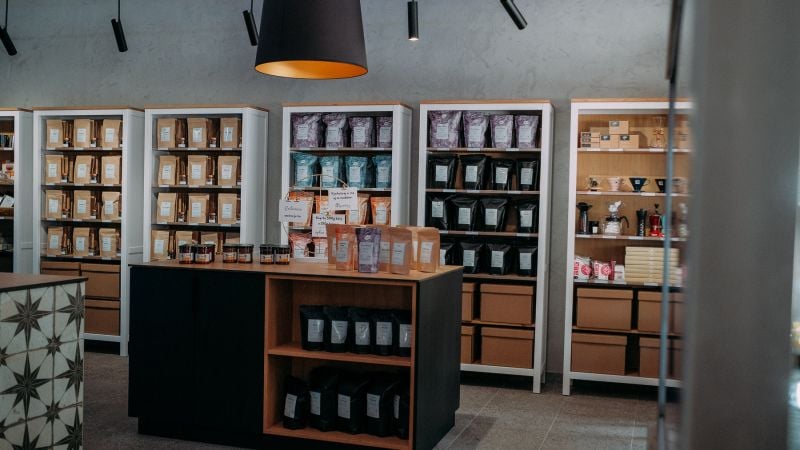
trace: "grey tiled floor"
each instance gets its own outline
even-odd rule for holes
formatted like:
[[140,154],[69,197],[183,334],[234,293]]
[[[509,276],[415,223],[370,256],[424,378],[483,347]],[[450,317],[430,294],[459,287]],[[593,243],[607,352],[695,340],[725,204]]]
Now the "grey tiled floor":
[[[461,390],[461,408],[457,411],[455,427],[438,444],[437,449],[645,449],[654,430],[657,412],[654,389],[629,389],[605,385],[575,385],[572,396],[561,396],[559,383],[549,383],[542,394],[531,394],[530,388],[492,378],[466,378]],[[84,446],[89,449],[209,449],[225,447],[140,435],[136,433],[136,420],[127,417],[127,359],[113,355],[87,352],[85,362],[85,403]],[[676,405],[670,405],[667,416],[674,421],[677,413]]]

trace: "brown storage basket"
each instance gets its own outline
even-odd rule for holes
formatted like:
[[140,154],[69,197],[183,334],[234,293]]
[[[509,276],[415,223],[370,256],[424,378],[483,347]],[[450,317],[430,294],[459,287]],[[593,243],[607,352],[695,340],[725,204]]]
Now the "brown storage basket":
[[476,288],[476,283],[463,283],[462,294],[462,321],[470,321],[474,319],[475,292]]
[[474,338],[475,330],[475,326],[461,326],[461,363],[470,364],[474,362],[475,358],[475,342]]
[[602,289],[581,288],[577,289],[577,327],[630,331],[631,327],[633,290],[624,289]]
[[120,268],[118,265],[100,264],[91,264],[83,263],[81,266],[81,275],[87,277],[86,288],[86,297],[112,299],[119,299],[120,295]]
[[625,367],[627,340],[627,336],[597,334],[573,333],[572,338],[572,349],[571,370],[575,372],[598,373],[616,375],[625,375]]
[[80,276],[80,264],[76,262],[42,261],[40,267],[40,273],[48,275],[73,276]]
[[480,287],[480,321],[526,325],[533,324],[534,318],[533,306],[534,302],[534,286],[483,284]]
[[120,332],[120,302],[111,300],[101,300],[87,299],[85,303],[85,311],[86,315],[85,326],[85,332],[88,333],[119,336]]
[[481,363],[485,365],[501,366],[523,368],[533,368],[533,346],[534,334],[533,330],[523,330],[488,327],[481,327]]

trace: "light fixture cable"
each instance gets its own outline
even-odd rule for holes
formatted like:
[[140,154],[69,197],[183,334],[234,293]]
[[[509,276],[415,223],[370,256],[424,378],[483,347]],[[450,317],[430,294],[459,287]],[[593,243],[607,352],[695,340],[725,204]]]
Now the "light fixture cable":
[[4,21],[4,26],[0,28],[0,40],[5,48],[7,52],[11,56],[16,55],[17,51],[7,31],[8,26],[9,0],[6,0],[5,4]]

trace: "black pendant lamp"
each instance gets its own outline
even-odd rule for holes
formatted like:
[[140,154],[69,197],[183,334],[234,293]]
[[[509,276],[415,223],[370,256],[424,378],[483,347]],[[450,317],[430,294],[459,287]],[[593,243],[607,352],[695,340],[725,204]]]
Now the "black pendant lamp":
[[264,0],[255,69],[262,73],[283,77],[305,79],[333,79],[357,77],[368,73],[360,0]]

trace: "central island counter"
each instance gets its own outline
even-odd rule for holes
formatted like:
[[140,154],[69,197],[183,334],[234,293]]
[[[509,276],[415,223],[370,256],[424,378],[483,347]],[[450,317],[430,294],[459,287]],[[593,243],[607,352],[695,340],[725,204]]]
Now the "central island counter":
[[[338,270],[329,264],[295,263],[288,265],[232,264],[184,265],[168,261],[131,266],[131,313],[129,414],[138,419],[140,433],[250,447],[283,448],[329,448],[358,446],[401,449],[430,449],[453,427],[459,396],[460,320],[462,267],[442,267],[435,273],[411,272],[408,276],[384,273],[369,274]],[[380,437],[366,433],[352,434],[340,431],[321,431],[311,426],[291,430],[283,426],[287,377],[306,379],[320,365],[355,374],[389,373],[405,380],[409,389],[408,437]],[[410,356],[401,356],[303,350],[300,305],[312,305],[410,311]]]

